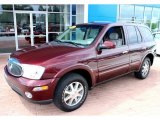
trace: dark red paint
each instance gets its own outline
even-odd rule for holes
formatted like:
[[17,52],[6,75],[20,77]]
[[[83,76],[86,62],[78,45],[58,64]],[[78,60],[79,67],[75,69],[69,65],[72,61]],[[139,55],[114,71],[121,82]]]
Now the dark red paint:
[[[61,77],[70,72],[78,70],[81,71],[86,71],[89,75],[91,79],[87,79],[89,84],[91,83],[90,87],[94,87],[97,84],[115,77],[129,73],[129,72],[138,71],[144,58],[148,55],[153,57],[153,51],[155,44],[153,41],[146,43],[143,42],[139,44],[131,45],[125,45],[119,48],[114,48],[114,44],[110,42],[104,44],[107,44],[115,49],[104,49],[100,51],[96,51],[103,36],[110,27],[117,26],[122,26],[124,30],[126,41],[127,39],[127,34],[125,29],[124,24],[117,23],[109,24],[99,24],[95,23],[93,24],[104,26],[102,30],[99,34],[95,40],[89,47],[85,48],[81,48],[69,46],[56,45],[44,44],[40,46],[37,46],[24,49],[11,54],[11,57],[16,58],[21,62],[19,63],[39,65],[46,68],[45,72],[40,80],[32,80],[21,77],[14,77],[10,75],[7,71],[5,66],[5,75],[8,82],[18,87],[22,92],[23,95],[25,91],[30,91],[33,95],[32,100],[37,101],[47,100],[54,98],[54,94],[57,84]],[[50,89],[46,91],[36,92],[32,91],[33,87],[37,86],[41,86],[44,85],[48,85]],[[82,25],[87,25],[86,23]],[[129,51],[125,53],[124,51]]]

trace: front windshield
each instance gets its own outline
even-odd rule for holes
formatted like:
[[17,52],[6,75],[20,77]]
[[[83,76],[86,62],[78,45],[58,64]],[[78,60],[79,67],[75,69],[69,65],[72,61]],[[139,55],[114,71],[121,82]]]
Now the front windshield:
[[73,26],[68,29],[63,33],[57,37],[57,40],[60,40],[62,42],[69,42],[79,45],[87,46],[91,44],[95,39],[100,31],[101,31],[102,27],[103,26],[87,25],[81,25],[77,26]]

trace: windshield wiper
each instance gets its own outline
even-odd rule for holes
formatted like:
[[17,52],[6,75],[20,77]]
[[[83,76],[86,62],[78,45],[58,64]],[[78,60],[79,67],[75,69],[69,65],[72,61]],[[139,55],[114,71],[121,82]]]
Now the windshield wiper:
[[55,42],[59,44],[62,42],[63,41],[61,41],[57,39],[54,40],[49,43],[53,44]]
[[82,46],[84,47],[84,45],[82,44],[69,41],[62,41],[57,39],[53,41],[50,43],[56,42],[60,44],[62,43],[66,43],[71,44],[77,47]]
[[63,42],[57,39],[55,39],[54,42],[62,43],[60,42]]
[[78,48],[80,44],[82,47],[82,44],[72,42],[68,41],[60,41],[63,43],[67,43],[77,46]]

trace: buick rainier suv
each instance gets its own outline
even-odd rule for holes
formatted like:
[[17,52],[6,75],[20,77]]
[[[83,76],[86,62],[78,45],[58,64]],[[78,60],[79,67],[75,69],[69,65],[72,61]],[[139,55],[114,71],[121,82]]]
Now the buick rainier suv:
[[53,101],[56,106],[60,109],[67,112],[72,111],[80,107],[84,102],[87,96],[89,90],[98,84],[102,82],[110,80],[129,73],[133,72],[136,78],[141,79],[145,79],[149,74],[150,68],[153,63],[156,50],[155,47],[155,43],[151,32],[147,26],[141,24],[129,23],[118,23],[96,22],[81,24],[70,27],[51,42],[36,46],[33,46],[19,50],[13,53],[9,57],[8,62],[4,69],[5,73],[5,77],[7,82],[11,88],[23,97],[28,100],[32,102],[40,103],[44,103]]

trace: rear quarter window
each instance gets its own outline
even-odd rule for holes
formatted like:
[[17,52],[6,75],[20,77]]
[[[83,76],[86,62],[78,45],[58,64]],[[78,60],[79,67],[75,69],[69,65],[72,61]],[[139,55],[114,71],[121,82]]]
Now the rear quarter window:
[[153,41],[153,39],[154,41],[153,36],[151,32],[147,27],[143,27],[139,26],[138,28],[139,28],[141,34],[144,41],[148,42],[149,41]]

